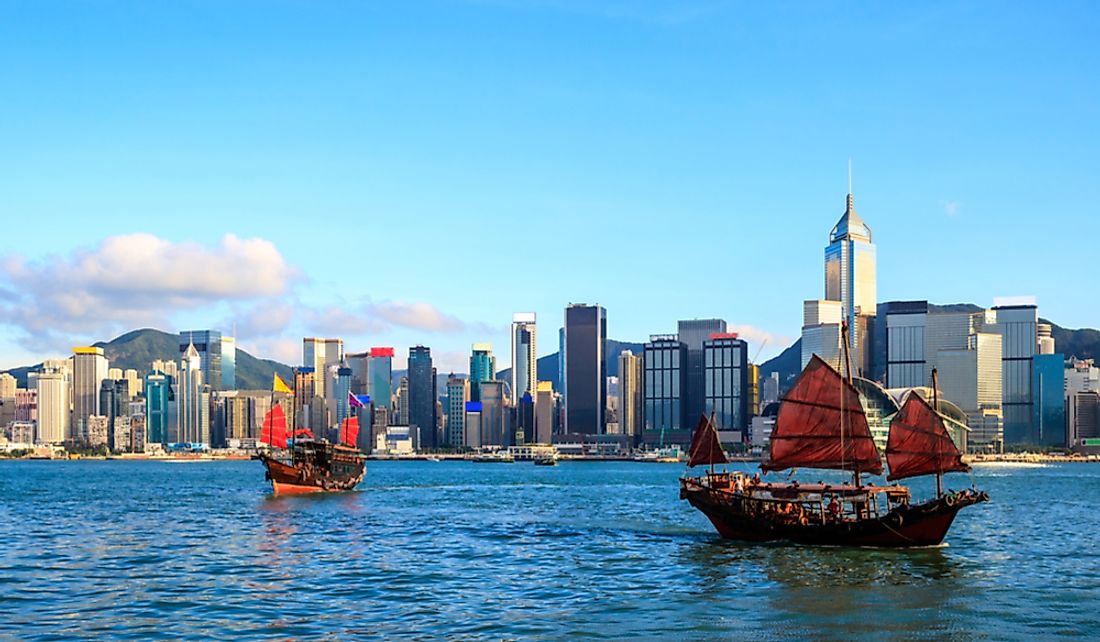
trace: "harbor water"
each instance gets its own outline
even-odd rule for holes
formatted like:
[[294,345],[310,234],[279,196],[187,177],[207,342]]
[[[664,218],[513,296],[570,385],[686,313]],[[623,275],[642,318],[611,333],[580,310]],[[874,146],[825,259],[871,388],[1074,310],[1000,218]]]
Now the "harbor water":
[[[0,461],[0,638],[36,640],[98,639],[620,639],[627,638],[685,640],[744,639],[992,640],[1095,636],[1100,625],[1100,465],[976,466],[973,479],[993,500],[962,511],[942,547],[908,550],[817,548],[782,544],[752,545],[720,540],[704,517],[677,497],[682,465],[567,462],[555,467],[457,462],[369,462],[366,479],[356,492],[318,496],[272,497],[259,462]],[[915,497],[932,493],[931,480],[913,483]],[[948,487],[969,486],[967,475],[952,475]]]

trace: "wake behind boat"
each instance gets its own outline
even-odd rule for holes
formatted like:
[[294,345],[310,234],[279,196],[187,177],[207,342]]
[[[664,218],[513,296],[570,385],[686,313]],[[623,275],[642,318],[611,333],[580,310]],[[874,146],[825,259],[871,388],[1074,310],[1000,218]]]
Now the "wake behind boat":
[[943,541],[959,509],[990,499],[987,493],[973,489],[944,494],[941,481],[943,473],[968,471],[938,412],[916,393],[911,394],[891,424],[886,453],[889,469],[888,482],[933,473],[937,479],[936,497],[913,505],[908,487],[896,485],[884,486],[862,484],[862,473],[881,475],[884,469],[855,388],[831,366],[815,355],[782,403],[771,438],[771,458],[760,466],[766,472],[808,467],[852,472],[852,483],[832,484],[769,483],[741,472],[715,472],[714,465],[728,463],[713,422],[703,415],[692,439],[689,467],[709,464],[710,470],[701,477],[683,476],[680,497],[705,514],[722,537],[748,541],[784,540],[806,544],[900,547],[937,545]]

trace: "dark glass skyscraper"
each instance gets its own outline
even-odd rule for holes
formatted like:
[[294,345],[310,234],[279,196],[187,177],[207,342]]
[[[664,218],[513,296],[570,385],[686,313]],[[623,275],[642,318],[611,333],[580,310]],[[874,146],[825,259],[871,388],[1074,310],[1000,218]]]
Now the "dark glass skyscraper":
[[436,435],[436,390],[435,377],[430,348],[422,346],[410,347],[408,362],[409,420],[410,430],[419,431],[419,449],[433,449],[438,447]]
[[[222,352],[223,344],[221,331],[201,330],[199,331],[180,331],[179,336],[179,349],[181,356],[188,351],[188,345],[193,345],[199,354],[202,373],[202,381],[213,390],[223,390],[222,359]],[[235,378],[235,351],[234,353],[234,380]]]
[[686,419],[682,393],[687,384],[687,346],[675,335],[653,335],[644,347],[644,427],[641,441],[650,446],[667,446],[671,444],[690,444],[692,427]]
[[565,311],[565,357],[564,361],[565,421],[566,433],[601,434],[606,433],[606,311],[600,305],[571,304]]

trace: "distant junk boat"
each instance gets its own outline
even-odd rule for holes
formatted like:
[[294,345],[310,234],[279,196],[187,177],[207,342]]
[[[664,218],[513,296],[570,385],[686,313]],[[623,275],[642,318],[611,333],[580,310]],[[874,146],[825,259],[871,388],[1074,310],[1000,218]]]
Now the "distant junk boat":
[[[694,433],[688,466],[710,465],[703,477],[682,476],[680,497],[705,514],[723,538],[757,542],[783,540],[805,544],[904,547],[937,545],[943,541],[959,509],[990,499],[986,492],[972,489],[954,493],[943,493],[942,474],[968,471],[938,412],[917,394],[911,394],[891,423],[886,452],[890,481],[936,474],[937,490],[935,498],[912,505],[908,487],[863,485],[861,474],[883,474],[883,465],[872,437],[857,392],[850,381],[815,354],[782,403],[771,438],[771,456],[760,466],[765,472],[799,468],[852,471],[852,483],[831,484],[769,483],[740,472],[715,472],[714,465],[728,463],[712,420],[703,415]],[[933,372],[934,406],[936,384]]]
[[[341,427],[341,443],[333,444],[323,440],[315,440],[309,430],[304,428],[296,431],[292,439],[288,440],[286,415],[277,401],[263,419],[262,440],[273,448],[258,455],[266,470],[265,478],[271,482],[274,494],[289,494],[353,490],[365,475],[365,457],[356,446],[359,430],[358,419],[353,416],[344,420]],[[275,389],[288,388],[276,376]],[[360,404],[357,399],[351,406]]]

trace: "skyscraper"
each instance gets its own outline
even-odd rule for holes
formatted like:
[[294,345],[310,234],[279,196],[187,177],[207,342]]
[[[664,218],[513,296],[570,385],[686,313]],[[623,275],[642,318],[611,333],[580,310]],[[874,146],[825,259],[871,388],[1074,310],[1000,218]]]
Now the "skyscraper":
[[[747,357],[748,345],[734,333],[716,333],[704,343],[704,388],[705,400],[703,412],[709,415],[713,412],[719,431],[738,431],[742,441],[748,429],[750,413],[749,366]],[[698,420],[697,416],[692,415],[688,417],[689,423]]]
[[410,432],[415,430],[419,432],[418,446],[422,449],[434,449],[438,447],[436,432],[437,419],[435,414],[436,406],[436,386],[430,348],[423,346],[415,346],[409,349],[408,365],[409,419]]
[[480,383],[496,380],[496,363],[491,344],[487,343],[474,343],[472,347],[470,362],[470,392],[471,400],[476,401],[480,400]]
[[1033,358],[1038,350],[1038,314],[1037,307],[1032,300],[1000,300],[992,309],[995,320],[994,331],[1002,335],[1002,357],[1004,438],[1006,444],[1021,443],[1035,443],[1033,431]]
[[63,372],[45,371],[30,375],[37,393],[38,412],[37,417],[37,443],[60,444],[69,437],[70,416],[69,407],[69,383]]
[[843,313],[840,302],[823,300],[809,300],[804,302],[804,319],[801,336],[801,367],[803,370],[815,354],[838,370],[844,373],[842,342],[841,344]]
[[505,447],[511,445],[509,436],[506,431],[504,383],[500,381],[488,381],[482,383],[481,388],[482,393],[480,403],[481,407],[480,446],[500,446]]
[[571,304],[565,311],[564,337],[565,341],[564,375],[565,405],[565,429],[566,433],[602,434],[606,432],[605,404],[606,400],[606,348],[607,328],[606,311],[600,305]]
[[349,401],[349,395],[351,391],[352,369],[345,364],[340,366],[336,372],[334,399],[336,411],[335,416],[335,424],[342,427],[344,419],[351,417]]
[[[177,396],[179,407],[178,417],[179,421],[178,439],[182,442],[196,444],[210,444],[209,403],[209,387],[205,384],[201,356],[196,346],[190,344],[186,349],[180,364],[180,378]],[[220,339],[217,346],[220,350]]]
[[542,444],[551,444],[556,421],[555,416],[558,409],[557,397],[561,397],[556,394],[551,381],[539,381],[537,385],[537,395],[535,413],[535,436],[532,442]]
[[644,350],[644,429],[640,440],[650,446],[664,446],[672,444],[689,444],[691,440],[691,428],[685,419],[685,409],[682,403],[681,392],[686,386],[686,376],[687,346],[675,335],[652,335]]
[[470,387],[467,379],[451,375],[447,382],[447,393],[448,401],[446,431],[447,435],[447,445],[454,448],[460,448],[464,446],[465,434],[465,408],[470,396]]
[[303,366],[313,368],[315,373],[315,395],[324,399],[330,396],[326,388],[327,382],[327,372],[329,367],[338,366],[344,359],[344,348],[342,339],[333,339],[308,337],[303,339]]
[[870,373],[872,353],[871,346],[874,319],[877,312],[876,271],[876,249],[872,241],[871,231],[854,209],[854,200],[850,188],[846,202],[846,210],[830,234],[829,243],[825,250],[825,300],[840,301],[842,317],[848,323],[853,371]]
[[[198,353],[202,366],[202,375],[203,385],[207,385],[212,390],[221,390],[223,381],[222,368],[222,353],[223,345],[221,332],[213,330],[200,330],[198,331],[180,331],[179,336],[179,351],[181,355],[181,363],[187,360],[185,356],[189,346],[193,346]],[[234,378],[235,376],[235,351],[234,353]]]
[[368,393],[376,408],[384,408],[388,414],[391,408],[392,400],[392,360],[395,353],[393,347],[372,347],[368,359]]
[[[641,436],[643,428],[643,410],[644,406],[643,387],[643,371],[642,356],[635,356],[630,350],[625,350],[620,353],[618,366],[619,378],[619,415],[620,429],[622,433],[636,439]],[[541,408],[537,412],[541,413]],[[540,396],[542,391],[540,387]]]
[[236,342],[234,337],[230,337],[222,336],[221,341],[221,390],[236,390]]
[[108,443],[114,445],[117,420],[121,417],[128,416],[128,408],[131,397],[126,379],[105,379],[101,384],[99,408],[99,414],[105,416],[108,422]]
[[926,386],[929,381],[929,373],[926,369],[925,334],[928,316],[928,301],[898,301],[885,304],[885,319],[879,319],[886,326],[885,345],[875,347],[880,351],[886,353],[885,366],[885,384],[891,388],[900,388]]
[[169,414],[171,380],[167,375],[157,370],[152,370],[145,379],[146,427],[146,441],[150,443],[168,443],[170,421]]
[[88,441],[87,425],[87,417],[99,414],[99,393],[102,383],[107,377],[109,364],[101,347],[75,347],[73,351],[73,417],[71,425],[73,433],[69,436],[75,441]]
[[512,352],[511,373],[511,392],[513,399],[521,399],[524,394],[536,395],[537,375],[536,313],[514,313],[511,329]]

